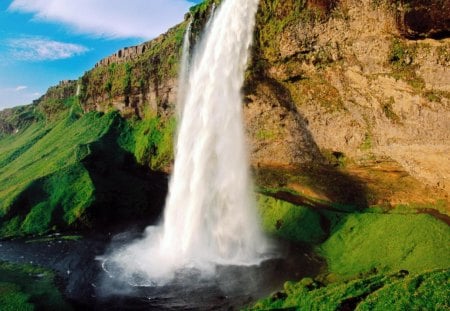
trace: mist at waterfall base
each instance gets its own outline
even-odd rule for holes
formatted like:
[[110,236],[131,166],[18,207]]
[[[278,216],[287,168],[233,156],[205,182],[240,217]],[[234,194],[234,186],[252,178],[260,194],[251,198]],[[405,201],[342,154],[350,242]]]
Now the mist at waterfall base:
[[255,266],[271,256],[272,247],[261,231],[251,182],[242,117],[242,103],[241,92],[252,39],[258,0],[225,0],[214,14],[212,21],[207,24],[203,37],[197,46],[191,60],[185,56],[188,52],[189,32],[185,37],[183,61],[180,77],[178,112],[180,118],[177,138],[174,169],[170,182],[162,225],[147,228],[143,238],[128,245],[123,245],[103,260],[103,268],[110,276],[124,281],[133,286],[163,286],[169,283],[174,283],[187,277],[192,282],[193,278],[210,279],[218,273],[218,267],[231,266]]

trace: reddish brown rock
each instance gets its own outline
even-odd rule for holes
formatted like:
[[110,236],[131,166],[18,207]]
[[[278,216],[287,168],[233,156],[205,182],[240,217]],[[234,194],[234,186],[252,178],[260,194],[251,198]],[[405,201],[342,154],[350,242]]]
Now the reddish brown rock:
[[446,0],[401,0],[398,6],[398,12],[397,21],[399,29],[404,36],[410,38],[417,38],[432,37],[436,38],[443,37],[448,37],[450,34],[450,1]]
[[328,13],[334,8],[335,8],[339,1],[340,0],[308,0],[308,7],[311,8],[315,8],[320,10],[326,13]]

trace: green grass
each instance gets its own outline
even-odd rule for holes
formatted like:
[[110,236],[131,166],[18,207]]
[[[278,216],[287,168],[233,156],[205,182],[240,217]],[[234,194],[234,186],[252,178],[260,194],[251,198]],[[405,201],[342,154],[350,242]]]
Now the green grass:
[[391,74],[394,78],[398,80],[402,80],[409,84],[415,91],[420,92],[424,91],[425,85],[425,81],[421,77],[417,75],[416,70],[417,65],[414,64],[414,60],[417,55],[417,45],[409,45],[403,40],[398,39],[394,39],[391,43],[390,51],[388,56],[388,60],[392,68],[392,72]]
[[28,302],[30,296],[27,294],[22,292],[19,286],[11,283],[0,282],[0,309],[6,311],[26,311],[30,310],[30,311],[35,309],[33,305]]
[[39,140],[43,137],[48,133],[49,129],[44,122],[38,122],[40,123],[35,123],[28,127],[12,135],[7,135],[0,139],[0,175],[4,170],[7,165],[29,149],[31,147]]
[[9,137],[4,138],[0,143],[2,145],[12,142],[2,149],[0,160],[2,164],[0,171],[0,216],[6,216],[11,213],[25,215],[23,208],[27,208],[31,210],[23,221],[21,228],[23,233],[43,233],[50,221],[53,209],[58,205],[64,209],[64,221],[71,223],[81,216],[84,209],[92,199],[93,187],[89,180],[89,173],[78,163],[90,153],[89,144],[97,140],[105,134],[117,118],[116,114],[103,115],[96,113],[89,113],[78,119],[69,116],[48,125],[38,123],[25,130],[13,140]]
[[[351,211],[339,211],[332,207],[317,209],[304,207],[263,195],[259,195],[258,200],[265,231],[279,238],[299,242],[304,242],[315,245],[316,252],[326,261],[326,265],[320,274],[313,276],[317,279],[306,278],[297,283],[290,282],[286,283],[283,291],[259,301],[249,309],[256,310],[282,309],[303,310],[389,310],[447,310],[449,306],[450,272],[450,229],[448,225],[428,214],[421,214],[413,210],[397,210],[387,213],[381,209],[369,209],[365,212]],[[322,229],[323,223],[327,224],[328,230]]]
[[[160,84],[169,79],[176,78],[179,70],[179,61],[181,57],[181,49],[185,30],[188,22],[186,21],[168,30],[164,35],[146,43],[144,52],[132,60],[125,62],[114,63],[108,66],[98,66],[85,73],[81,79],[81,88],[83,91],[80,97],[82,103],[87,104],[89,100],[95,99],[97,105],[100,105],[104,111],[108,111],[111,106],[112,99],[119,100],[123,99],[126,105],[130,104],[126,98],[130,95],[142,94],[146,96],[149,90],[154,91]],[[158,96],[156,99],[158,105],[162,104],[162,96]]]
[[13,264],[0,262],[0,310],[10,311],[47,310],[71,310],[71,308],[64,300],[61,294],[54,284],[55,275],[51,271],[30,265],[26,264]]
[[40,234],[45,233],[51,221],[54,206],[49,205],[47,202],[41,202],[33,207],[27,215],[24,220],[22,224],[20,229],[23,233],[28,234]]
[[158,117],[151,117],[145,120],[133,122],[123,131],[120,140],[121,145],[128,151],[133,153],[138,163],[142,165],[146,165],[155,170],[164,170],[173,160],[174,156],[174,152],[173,148],[174,144],[174,139],[176,128],[176,122],[174,117],[167,120],[162,120]]
[[261,129],[257,132],[256,137],[260,140],[270,140],[268,141],[275,140],[277,137],[278,139],[279,134],[276,132],[272,130],[265,129]]
[[56,122],[51,130],[43,137],[37,141],[19,156],[14,160],[10,162],[1,169],[0,174],[0,198],[5,198],[0,207],[1,212],[6,213],[8,203],[11,203],[17,193],[22,191],[30,185],[30,181],[36,180],[57,171],[62,167],[68,166],[80,160],[88,151],[88,144],[94,141],[103,135],[117,116],[113,114],[103,116],[98,113],[89,113],[79,119],[73,119],[69,117]]
[[365,212],[338,211],[334,206],[324,207],[300,206],[265,195],[258,195],[258,200],[263,226],[266,232],[277,237],[291,241],[308,243],[317,245],[317,252],[327,261],[327,271],[322,278],[328,282],[348,279],[357,276],[374,273],[387,273],[403,269],[415,273],[428,269],[450,268],[450,229],[448,225],[430,215],[417,213],[414,209],[402,212],[395,210],[388,214],[383,212],[372,209]]
[[328,279],[339,279],[352,277],[358,274],[374,272],[381,272],[385,273],[403,269],[412,272],[419,272],[427,269],[446,268],[450,267],[450,228],[444,223],[427,214],[383,214],[362,213],[348,215],[334,227],[330,236],[320,247],[319,252],[327,260],[329,273]]
[[312,210],[308,208],[292,204],[288,202],[276,199],[272,197],[259,194],[258,197],[258,204],[262,220],[263,227],[266,232],[272,235],[288,240],[298,242],[312,243],[320,241],[325,236],[320,224],[320,215]]
[[166,168],[173,160],[173,137],[175,129],[175,119],[162,121],[158,118],[129,121],[125,120],[116,112],[105,114],[93,112],[82,115],[75,101],[67,107],[66,114],[49,120],[36,122],[14,134],[5,135],[0,140],[0,238],[29,235],[42,235],[52,231],[92,228],[98,223],[106,225],[150,216],[158,212],[165,185],[154,185],[161,182],[159,177],[150,174],[150,168],[157,170]]
[[386,310],[390,309],[399,310],[450,310],[450,272],[448,269],[443,271],[432,272],[416,275],[409,277],[402,281],[394,282],[385,286],[365,299],[365,301],[358,306],[357,310]]
[[373,145],[372,139],[372,134],[371,132],[367,132],[366,134],[365,132],[365,136],[363,141],[359,147],[360,150],[364,151],[368,151],[372,149]]
[[372,277],[359,279],[341,283],[336,283],[326,286],[310,278],[304,279],[297,283],[287,282],[284,287],[284,291],[275,294],[259,301],[247,310],[265,310],[278,309],[301,310],[330,310],[445,310],[449,309],[450,269],[422,273],[408,276],[406,272],[386,275],[382,274]]

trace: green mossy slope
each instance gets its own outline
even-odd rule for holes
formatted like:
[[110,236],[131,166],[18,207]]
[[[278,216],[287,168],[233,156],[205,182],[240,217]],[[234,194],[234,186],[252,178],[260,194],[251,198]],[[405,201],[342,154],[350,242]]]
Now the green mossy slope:
[[[78,119],[70,116],[49,124],[38,123],[34,124],[20,133],[16,134],[18,138],[1,157],[4,161],[0,173],[0,211],[3,219],[1,236],[11,236],[18,233],[27,234],[39,234],[44,233],[50,229],[54,211],[57,207],[62,209],[62,219],[69,225],[80,219],[84,211],[93,200],[94,188],[87,171],[80,165],[80,161],[89,154],[89,144],[104,135],[116,117],[112,115],[103,116],[97,113],[90,113]],[[0,145],[8,145],[3,139]]]
[[326,286],[308,277],[297,283],[289,282],[285,283],[284,291],[275,294],[271,297],[262,300],[247,310],[268,310],[272,309],[301,310],[377,310],[449,310],[450,270],[447,269],[421,273],[422,274],[409,275],[404,271],[394,274],[382,275],[340,283],[336,283]]
[[20,265],[0,262],[0,310],[6,311],[51,310],[73,310],[64,300],[62,296],[55,284],[55,276],[53,272],[44,269],[29,265]]
[[[3,136],[0,140],[0,237],[10,237],[24,235],[40,235],[53,230],[69,230],[91,228],[99,224],[103,226],[112,226],[118,222],[149,217],[148,221],[157,216],[165,193],[165,178],[163,174],[152,173],[145,165],[147,160],[152,163],[164,163],[171,160],[171,139],[166,128],[148,128],[147,132],[157,136],[150,145],[143,146],[135,141],[145,122],[141,121],[132,123],[124,120],[115,112],[105,114],[94,112],[79,115],[67,110],[52,120],[41,120],[21,129],[16,133]],[[140,149],[150,153],[147,159],[135,155]]]
[[320,247],[320,254],[327,259],[330,279],[352,277],[358,274],[379,272],[386,273],[401,270],[417,273],[428,269],[445,268],[450,268],[450,227],[443,222],[425,214],[390,214],[358,213],[347,216],[334,227],[330,236]]
[[[387,305],[389,310],[423,309],[432,310],[444,310],[448,307],[450,283],[450,229],[447,224],[430,215],[411,212],[405,214],[395,210],[390,213],[378,212],[372,208],[366,211],[340,211],[331,206],[321,208],[297,205],[265,195],[259,195],[259,205],[265,231],[280,238],[311,245],[326,263],[319,275],[315,275],[316,280],[308,278],[297,283],[287,282],[284,291],[262,300],[251,308],[257,310],[280,309],[305,310],[370,310],[387,310]],[[427,272],[436,268],[436,272]]]
[[450,268],[450,229],[447,224],[431,215],[413,212],[407,213],[386,213],[369,210],[362,212],[339,211],[332,207],[315,208],[293,204],[270,196],[259,194],[259,202],[260,212],[265,231],[277,237],[295,242],[307,243],[315,246],[316,250],[327,262],[327,272],[321,275],[326,282],[340,281],[367,274],[389,273],[401,270],[407,270],[412,273],[418,273],[428,269]]
[[262,220],[263,227],[267,233],[290,241],[308,243],[313,243],[318,242],[324,238],[325,234],[321,226],[321,222],[320,215],[316,212],[309,208],[297,205],[268,196],[260,194],[258,196],[258,204]]

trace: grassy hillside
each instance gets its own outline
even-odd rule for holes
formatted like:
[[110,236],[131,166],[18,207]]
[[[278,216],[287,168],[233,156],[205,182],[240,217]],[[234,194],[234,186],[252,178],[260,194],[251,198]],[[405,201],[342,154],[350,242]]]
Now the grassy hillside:
[[61,294],[55,284],[55,274],[50,271],[29,265],[19,265],[0,262],[0,309],[6,311],[52,310],[73,310],[64,300]]
[[261,195],[259,199],[264,228],[269,234],[286,239],[311,245],[326,262],[320,274],[295,282],[286,283],[283,291],[260,301],[250,308],[256,310],[280,309],[311,310],[387,310],[422,309],[433,310],[444,310],[448,307],[450,283],[450,228],[446,223],[429,215],[406,210],[396,210],[386,213],[376,209],[370,209],[363,211],[340,211],[332,207],[313,208],[294,204],[271,197]]
[[42,234],[56,230],[70,230],[91,228],[98,225],[110,227],[117,223],[140,219],[149,223],[158,215],[165,195],[166,181],[164,174],[151,171],[149,165],[156,169],[172,160],[172,134],[174,127],[173,122],[163,127],[158,118],[151,118],[145,121],[125,121],[116,111],[106,114],[95,112],[86,113],[76,112],[76,99],[72,99],[72,105],[51,118],[43,118],[17,129],[15,133],[3,135],[0,140],[0,237]]
[[449,306],[448,293],[449,287],[450,269],[433,271],[410,275],[405,270],[395,274],[382,275],[333,284],[327,286],[308,278],[296,283],[289,282],[285,284],[283,292],[276,293],[271,297],[260,301],[247,310],[261,310],[278,309],[297,310],[379,310],[448,310]]

